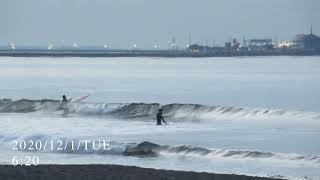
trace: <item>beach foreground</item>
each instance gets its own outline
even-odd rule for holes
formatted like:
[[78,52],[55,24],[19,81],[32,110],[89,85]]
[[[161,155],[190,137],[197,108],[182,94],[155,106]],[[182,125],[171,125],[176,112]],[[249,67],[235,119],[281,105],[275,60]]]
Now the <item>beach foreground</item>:
[[50,165],[28,166],[22,166],[0,165],[0,179],[21,180],[21,179],[54,180],[58,179],[61,180],[67,179],[70,180],[88,180],[86,179],[95,180],[140,180],[144,179],[161,180],[230,180],[263,180],[274,179],[272,178],[258,177],[254,177],[242,175],[225,174],[201,173],[180,171],[164,170],[160,170],[148,168],[143,168],[131,166],[109,165]]

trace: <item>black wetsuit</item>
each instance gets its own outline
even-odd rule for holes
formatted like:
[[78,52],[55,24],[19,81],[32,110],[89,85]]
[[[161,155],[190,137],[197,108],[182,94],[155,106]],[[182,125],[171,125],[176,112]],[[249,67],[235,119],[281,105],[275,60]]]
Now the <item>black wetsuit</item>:
[[61,101],[61,105],[63,108],[67,107],[68,100],[65,98]]
[[70,100],[69,100],[65,98],[63,98],[61,102],[61,109],[66,113],[67,113],[69,109],[68,110],[68,105],[67,105]]
[[162,115],[162,113],[158,112],[157,115],[157,125],[161,125],[161,121],[163,121],[166,125],[166,121],[165,123],[163,116]]

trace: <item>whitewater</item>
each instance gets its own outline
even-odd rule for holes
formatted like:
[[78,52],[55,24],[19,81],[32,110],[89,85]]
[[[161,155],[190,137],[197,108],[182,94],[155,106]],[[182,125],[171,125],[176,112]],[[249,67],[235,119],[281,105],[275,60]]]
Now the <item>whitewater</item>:
[[[320,179],[320,146],[319,142],[320,132],[320,57],[252,57],[230,58],[60,58],[18,58],[0,57],[0,164],[11,164],[13,156],[39,156],[40,164],[110,164],[131,165],[161,169],[183,170],[203,172],[229,173],[298,179]],[[72,151],[68,145],[64,151],[50,150],[13,150],[13,142],[26,140],[41,141],[76,141],[82,139],[102,139],[110,141],[110,150],[86,150]],[[79,102],[68,103],[69,114],[65,114],[59,108],[62,93],[75,100],[89,93],[89,97]],[[164,116],[169,125],[165,126],[156,126],[155,116],[160,107],[164,112]]]

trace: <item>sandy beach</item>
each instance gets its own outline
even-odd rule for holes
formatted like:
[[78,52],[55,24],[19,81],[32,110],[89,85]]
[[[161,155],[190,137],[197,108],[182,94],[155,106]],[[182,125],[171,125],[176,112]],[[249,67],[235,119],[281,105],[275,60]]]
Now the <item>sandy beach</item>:
[[23,179],[30,180],[89,180],[144,180],[148,179],[157,180],[267,180],[272,178],[256,177],[246,176],[242,175],[224,174],[202,173],[166,170],[160,170],[147,168],[143,168],[131,166],[109,165],[51,165],[29,166],[22,166],[0,165],[0,179],[5,180],[19,180]]

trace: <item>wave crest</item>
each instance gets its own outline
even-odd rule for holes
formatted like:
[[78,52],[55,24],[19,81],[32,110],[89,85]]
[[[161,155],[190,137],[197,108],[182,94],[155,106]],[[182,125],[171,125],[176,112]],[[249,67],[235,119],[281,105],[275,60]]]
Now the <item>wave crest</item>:
[[125,155],[133,156],[150,155],[166,154],[188,156],[194,156],[207,158],[216,157],[238,159],[265,159],[282,160],[299,161],[303,161],[316,163],[320,163],[320,157],[315,155],[310,155],[288,154],[283,154],[267,152],[260,151],[242,150],[237,150],[215,149],[210,149],[202,147],[187,145],[172,146],[168,145],[160,145],[148,142],[143,142],[136,145],[132,145],[127,147],[123,153]]
[[[291,119],[289,118],[304,119],[320,119],[320,113],[315,112],[295,111],[289,111],[281,109],[251,108],[228,106],[214,106],[194,104],[173,104],[161,105],[157,103],[88,103],[72,102],[68,104],[69,112],[71,113],[93,115],[103,115],[118,116],[130,118],[139,117],[154,117],[160,107],[164,110],[164,116],[171,118],[182,119],[228,119],[233,118],[237,119],[246,118],[257,118],[261,119],[266,118],[284,118]],[[8,99],[0,99],[0,113],[17,113],[42,112],[55,112],[59,110],[60,101],[47,99],[39,100],[33,100],[23,99],[15,101]]]
[[[22,141],[32,141],[34,142],[41,141],[42,149],[17,149],[23,151],[33,151],[51,153],[83,154],[119,155],[122,156],[134,156],[143,157],[166,156],[168,155],[173,156],[196,157],[209,159],[216,158],[225,158],[233,160],[250,159],[272,160],[283,161],[290,161],[314,163],[320,163],[320,156],[314,155],[287,154],[281,153],[276,153],[253,150],[240,150],[220,149],[210,148],[188,145],[160,145],[152,142],[130,143],[117,142],[109,141],[108,148],[104,149],[101,145],[99,149],[94,149],[94,147],[98,147],[98,144],[94,145],[93,142],[86,143],[82,142],[78,148],[79,137],[64,137],[57,134],[55,135],[34,134],[20,137],[0,137],[0,141],[5,144],[12,146],[12,141],[15,140],[19,142]],[[58,140],[63,143],[59,145]],[[58,149],[58,147],[63,147],[63,149]],[[46,149],[45,147],[45,143],[47,143]],[[51,147],[51,143],[53,143],[53,147]]]

